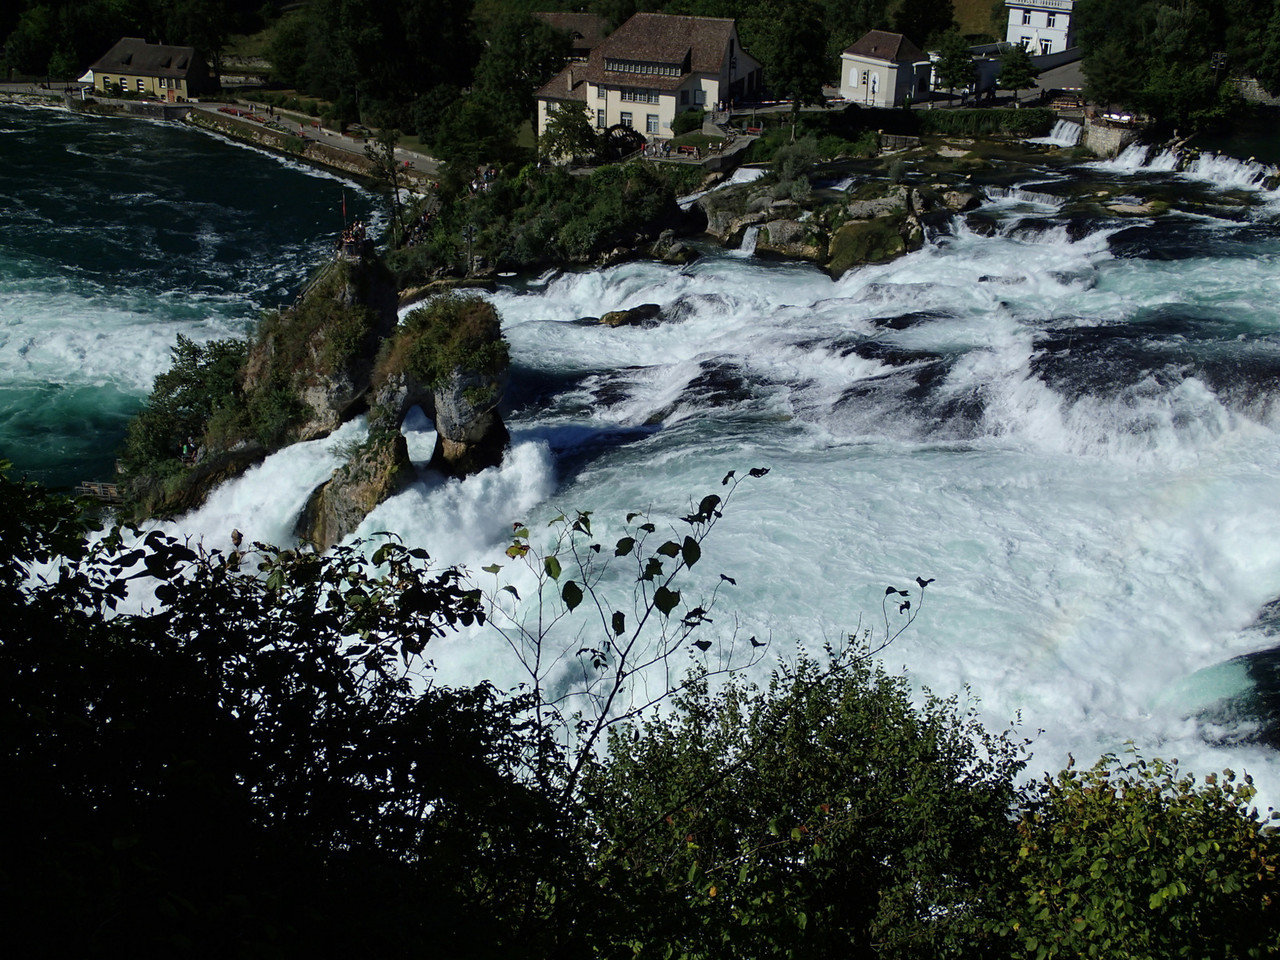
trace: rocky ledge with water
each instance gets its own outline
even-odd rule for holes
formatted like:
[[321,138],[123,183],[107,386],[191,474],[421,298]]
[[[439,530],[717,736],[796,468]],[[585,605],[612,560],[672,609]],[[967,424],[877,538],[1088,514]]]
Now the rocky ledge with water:
[[[135,517],[174,515],[201,505],[213,489],[290,444],[323,438],[359,415],[369,416],[369,438],[343,451],[345,463],[313,492],[297,524],[296,535],[326,549],[349,535],[368,512],[417,478],[399,427],[407,413],[416,406],[437,423],[437,443],[430,466],[448,476],[463,477],[500,463],[509,437],[497,408],[504,394],[509,357],[496,310],[483,298],[443,294],[425,302],[399,322],[395,282],[368,242],[345,243],[291,307],[265,314],[248,348],[227,340],[201,348],[187,341],[132,429],[123,487]],[[148,445],[161,451],[182,448],[181,457],[139,455]]]

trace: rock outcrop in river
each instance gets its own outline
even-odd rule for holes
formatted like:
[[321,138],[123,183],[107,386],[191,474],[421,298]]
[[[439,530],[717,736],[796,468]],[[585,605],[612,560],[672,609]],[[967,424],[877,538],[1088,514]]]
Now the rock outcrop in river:
[[983,196],[977,189],[958,189],[946,182],[920,188],[884,181],[868,181],[847,196],[819,191],[795,200],[794,191],[770,178],[715,190],[695,201],[706,215],[706,232],[727,247],[739,245],[749,228],[756,227],[755,255],[805,260],[824,266],[835,278],[856,265],[888,261],[923,246],[925,218],[938,213],[948,216],[977,206]]
[[[437,422],[438,441],[430,466],[458,478],[500,463],[509,435],[496,408],[505,390],[508,355],[497,312],[480,297],[440,296],[410,313],[402,326],[397,319],[398,291],[385,265],[365,248],[352,252],[348,250],[327,264],[294,306],[264,316],[257,336],[247,349],[232,343],[245,358],[237,373],[226,367],[227,348],[209,350],[187,343],[184,366],[166,375],[166,394],[154,396],[142,421],[157,439],[130,464],[126,484],[137,516],[176,514],[200,505],[212,489],[286,445],[324,437],[355,416],[369,412],[369,440],[347,451],[347,462],[313,493],[297,525],[297,535],[327,548],[352,532],[370,510],[402,489],[417,476],[399,429],[406,413],[416,405]],[[198,396],[207,410],[193,415],[188,398]],[[180,421],[188,442],[172,436]],[[209,392],[215,373],[224,385]],[[169,452],[182,448],[181,461]]]

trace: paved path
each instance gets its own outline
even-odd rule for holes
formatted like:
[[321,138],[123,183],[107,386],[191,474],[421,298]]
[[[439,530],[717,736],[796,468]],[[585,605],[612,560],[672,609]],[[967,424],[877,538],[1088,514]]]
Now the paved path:
[[[307,138],[345,152],[364,157],[364,150],[367,140],[336,132],[317,124],[315,118],[293,111],[275,108],[275,117],[294,130],[304,132]],[[437,179],[439,171],[439,161],[422,153],[402,147],[396,147],[395,156],[401,164],[407,163],[409,168],[429,178]],[[268,106],[255,102],[237,100],[234,105],[241,109],[252,110],[258,115],[267,115]],[[192,104],[198,109],[217,114],[220,107],[228,105],[220,102]]]

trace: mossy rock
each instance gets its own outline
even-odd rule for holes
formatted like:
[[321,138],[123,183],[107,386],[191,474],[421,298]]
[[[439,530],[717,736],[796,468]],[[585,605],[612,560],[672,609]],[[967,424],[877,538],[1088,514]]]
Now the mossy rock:
[[908,252],[908,246],[902,235],[902,222],[894,218],[879,218],[871,220],[849,222],[840,227],[833,235],[830,242],[830,258],[827,264],[828,271],[837,278],[851,268],[860,264],[888,262]]
[[373,435],[355,451],[348,462],[333,472],[330,479],[314,490],[296,523],[294,535],[316,544],[320,549],[327,549],[351,534],[376,506],[403,490],[416,479],[416,472],[409,458],[405,438],[398,432],[381,432]]

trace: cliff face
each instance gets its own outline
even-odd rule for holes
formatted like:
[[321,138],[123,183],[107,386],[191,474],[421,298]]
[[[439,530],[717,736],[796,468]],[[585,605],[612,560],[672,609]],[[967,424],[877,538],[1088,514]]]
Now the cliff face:
[[463,477],[500,464],[510,436],[496,408],[506,388],[507,378],[505,369],[495,374],[456,368],[445,382],[433,391],[437,442],[430,466],[450,476]]
[[370,415],[372,426],[398,426],[406,412],[417,404],[436,421],[437,443],[430,466],[451,476],[462,477],[499,464],[510,437],[497,409],[506,390],[509,355],[496,310],[481,297],[444,294],[411,311],[379,357],[373,378],[374,403]]
[[245,364],[242,389],[251,404],[270,405],[270,398],[276,398],[275,407],[288,407],[279,415],[284,422],[270,425],[270,435],[258,438],[270,447],[324,436],[365,408],[373,363],[378,347],[396,328],[398,295],[393,278],[379,260],[338,258],[329,264],[296,305],[265,318]]
[[326,549],[350,534],[374,507],[403,489],[417,477],[399,429],[408,411],[417,405],[436,422],[437,442],[429,467],[454,477],[464,477],[500,463],[510,436],[497,409],[507,385],[508,354],[498,315],[490,303],[479,298],[444,295],[414,310],[381,346],[368,388],[370,438],[313,494],[296,527],[296,534]]

